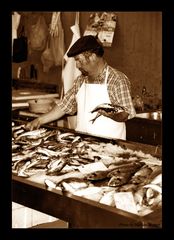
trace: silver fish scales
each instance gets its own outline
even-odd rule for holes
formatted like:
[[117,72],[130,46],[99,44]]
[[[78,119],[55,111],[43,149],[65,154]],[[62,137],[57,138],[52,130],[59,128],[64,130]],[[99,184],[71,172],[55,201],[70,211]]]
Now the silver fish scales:
[[25,132],[17,136],[16,140],[18,140],[24,137],[26,137],[32,139],[33,138],[34,139],[43,137],[43,133],[44,133],[48,130],[45,128],[41,128],[37,130],[29,131]]

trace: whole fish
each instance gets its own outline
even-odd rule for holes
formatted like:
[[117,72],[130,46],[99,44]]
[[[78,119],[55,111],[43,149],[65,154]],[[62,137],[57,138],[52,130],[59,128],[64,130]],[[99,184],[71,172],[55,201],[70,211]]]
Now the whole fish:
[[109,174],[108,172],[108,177],[116,176],[123,173],[124,174],[128,173],[129,175],[129,173],[133,175],[134,173],[144,165],[144,163],[138,161],[134,161],[134,162],[123,164],[117,166],[112,169],[111,168]]
[[[101,104],[94,108],[91,112],[92,113],[96,112],[100,110],[102,110],[106,112],[106,113],[110,113],[108,112],[113,113],[111,112],[115,113],[118,113],[124,111],[124,108],[118,105],[114,105],[109,103],[104,103],[102,104]],[[97,113],[97,114],[93,119],[89,120],[92,121],[93,124],[94,122],[98,117],[102,115],[103,114]]]
[[77,190],[83,189],[86,188],[92,184],[84,179],[79,178],[75,177],[67,177],[69,178],[65,178],[58,182],[57,181],[56,187],[59,186],[63,189],[61,190],[66,190],[66,188],[63,188],[66,186],[62,183],[65,183],[69,185],[74,191]]
[[29,175],[25,173],[25,171],[27,168],[27,167],[30,163],[30,161],[28,161],[26,162],[19,167],[18,167],[17,171],[17,175],[23,177],[27,178],[28,176],[29,178]]
[[118,105],[114,105],[109,103],[102,103],[104,104],[100,104],[94,108],[91,112],[92,113],[93,113],[99,110],[103,110],[107,112],[114,111],[116,112],[120,110],[124,110],[124,108]]
[[57,159],[56,158],[50,162],[47,166],[48,170],[47,168],[46,175],[59,175],[59,174],[61,171],[69,161],[69,159],[60,157],[61,158]]
[[34,151],[30,151],[32,152],[29,152],[25,154],[23,152],[15,155],[13,156],[12,157],[12,162],[24,161],[29,158],[34,157],[32,156],[36,153]]
[[101,170],[93,172],[90,173],[85,176],[86,179],[93,181],[100,180],[113,177],[122,174],[131,174],[131,175],[138,169],[143,165],[143,163],[137,162],[131,162],[133,163],[119,165],[115,167],[112,169],[104,170],[106,171]]
[[146,165],[144,166],[133,175],[131,181],[130,179],[130,183],[137,184],[145,183],[148,182],[149,178],[150,174],[151,176],[152,170],[152,169]]
[[128,174],[120,174],[119,176],[115,176],[111,177],[111,178],[108,183],[108,186],[111,187],[117,187],[127,183],[129,181],[130,177],[130,175]]
[[25,125],[23,124],[18,126],[13,126],[12,128],[12,132],[16,131],[17,130],[24,129],[25,131]]
[[109,181],[108,184],[108,186],[115,187],[122,186],[120,185],[127,184],[130,179],[132,174],[130,173],[123,173],[121,174],[120,174],[116,176],[112,176]]
[[100,170],[98,171],[94,171],[96,172],[89,173],[85,175],[85,179],[92,181],[96,181],[101,180],[108,178],[108,174],[110,171],[111,170],[102,171],[104,170]]
[[36,152],[36,153],[40,153],[49,157],[58,157],[59,153],[55,151],[42,147],[37,147]]
[[25,130],[20,128],[19,130],[15,131],[12,130],[13,134],[13,137],[16,138],[17,138],[17,136],[25,131]]
[[68,132],[64,132],[66,133],[58,133],[57,136],[57,141],[60,142],[66,142],[71,141],[72,142],[76,137],[74,133]]
[[46,132],[48,130],[45,128],[41,128],[36,130],[30,131],[28,131],[21,134],[17,136],[16,140],[18,140],[24,137],[31,138],[35,139],[38,138],[42,137],[42,134]]

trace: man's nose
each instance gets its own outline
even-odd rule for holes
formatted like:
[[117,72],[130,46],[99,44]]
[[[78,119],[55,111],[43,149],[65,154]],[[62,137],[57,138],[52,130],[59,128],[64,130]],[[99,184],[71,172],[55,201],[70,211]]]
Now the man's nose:
[[76,67],[79,68],[81,67],[81,63],[78,61],[76,61]]

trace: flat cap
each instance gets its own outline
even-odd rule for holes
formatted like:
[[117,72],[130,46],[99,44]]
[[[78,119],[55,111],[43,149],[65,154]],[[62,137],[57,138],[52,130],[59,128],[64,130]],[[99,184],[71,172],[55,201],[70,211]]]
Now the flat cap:
[[83,52],[92,50],[98,48],[102,48],[102,46],[99,42],[95,36],[91,35],[87,35],[85,36],[84,36],[80,38],[72,45],[67,54],[68,57],[73,57]]

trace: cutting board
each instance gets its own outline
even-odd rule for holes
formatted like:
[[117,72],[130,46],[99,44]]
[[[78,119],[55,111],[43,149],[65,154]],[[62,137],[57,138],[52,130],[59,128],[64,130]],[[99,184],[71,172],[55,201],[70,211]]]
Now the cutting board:
[[58,98],[59,96],[59,94],[57,93],[51,93],[40,91],[36,91],[30,88],[31,89],[24,89],[12,90],[12,108],[16,108],[27,107],[29,106],[28,101],[29,100],[33,99],[48,98]]
[[12,93],[12,101],[15,100],[13,101],[20,100],[26,100],[42,98],[58,98],[59,96],[59,94],[57,93],[49,93],[41,91],[37,91],[29,89],[21,90],[22,89],[18,90],[13,90]]

